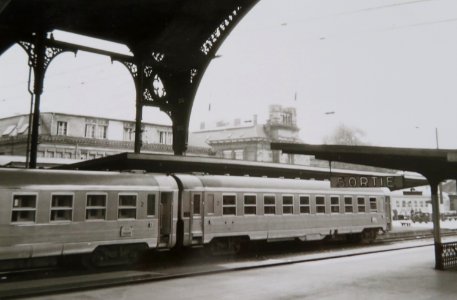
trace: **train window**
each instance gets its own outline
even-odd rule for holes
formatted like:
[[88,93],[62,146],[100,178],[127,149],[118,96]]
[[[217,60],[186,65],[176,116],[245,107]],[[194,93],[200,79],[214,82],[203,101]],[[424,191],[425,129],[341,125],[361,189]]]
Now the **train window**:
[[30,195],[22,194],[20,195],[14,195],[13,200],[12,217],[11,222],[35,222],[36,211],[37,195]]
[[247,215],[256,215],[257,211],[256,210],[256,195],[244,195],[244,214]]
[[353,211],[353,198],[351,197],[344,197],[345,212],[348,213],[352,213]]
[[323,196],[316,196],[316,213],[325,213],[325,197]]
[[51,206],[51,213],[50,220],[53,221],[72,221],[73,201],[73,195],[52,195]]
[[293,214],[293,196],[291,195],[284,195],[282,196],[283,204],[283,214]]
[[214,205],[214,194],[208,194],[206,199],[207,207],[207,213],[210,214],[214,214],[215,210]]
[[367,211],[365,209],[365,198],[363,197],[358,197],[357,200],[358,212],[363,212]]
[[223,215],[236,215],[236,195],[223,195]]
[[148,194],[147,197],[147,215],[148,217],[155,216],[156,212],[156,195],[154,194]]
[[137,195],[132,195],[121,194],[119,195],[118,210],[118,219],[136,219]]
[[196,215],[200,215],[201,213],[201,198],[200,194],[194,194],[193,197],[193,214]]
[[370,197],[369,199],[370,207],[370,211],[377,211],[377,199],[374,197]]
[[309,214],[310,212],[310,197],[308,196],[300,196],[300,213],[303,214]]
[[339,197],[335,196],[331,196],[330,199],[331,209],[331,213],[339,213],[340,211],[340,201]]
[[276,209],[276,204],[275,197],[274,195],[264,195],[264,214],[275,214],[276,212],[275,207]]
[[107,196],[104,194],[88,194],[87,196],[86,217],[87,220],[104,220],[106,215],[106,200]]

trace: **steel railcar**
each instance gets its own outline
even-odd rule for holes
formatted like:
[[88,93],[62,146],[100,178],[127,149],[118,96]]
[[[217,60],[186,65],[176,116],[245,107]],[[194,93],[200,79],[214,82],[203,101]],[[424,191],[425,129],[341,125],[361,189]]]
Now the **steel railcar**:
[[181,212],[180,218],[183,222],[183,245],[209,245],[216,251],[236,251],[246,242],[256,240],[278,241],[282,240],[299,239],[303,241],[318,240],[334,236],[342,236],[352,239],[374,240],[379,230],[386,230],[388,225],[388,190],[380,188],[360,189],[339,189],[331,188],[329,182],[323,181],[226,176],[212,176],[176,175],[182,191]]
[[94,263],[101,263],[108,257],[114,257],[120,260],[128,260],[136,257],[139,249],[148,248],[172,248],[176,242],[176,226],[178,186],[172,177],[160,174],[144,174],[109,172],[66,171],[0,169],[0,259],[16,259],[88,253],[94,253],[89,258]]
[[67,171],[45,170],[0,169],[0,261],[46,257],[63,257],[74,254],[81,254],[85,263],[98,266],[134,260],[142,249],[171,249],[177,247],[207,246],[215,253],[238,252],[247,242],[256,240],[277,241],[295,239],[306,241],[338,236],[347,238],[373,240],[379,230],[386,230],[389,222],[388,189],[333,189],[328,182],[304,180],[246,177],[179,174],[170,175],[134,172]]

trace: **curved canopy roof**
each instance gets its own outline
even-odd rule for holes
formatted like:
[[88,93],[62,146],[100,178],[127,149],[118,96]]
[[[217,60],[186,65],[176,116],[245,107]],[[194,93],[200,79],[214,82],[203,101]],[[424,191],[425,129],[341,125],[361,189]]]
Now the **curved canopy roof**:
[[170,63],[176,64],[191,63],[191,59],[198,59],[199,54],[208,55],[213,49],[226,35],[226,31],[233,29],[232,23],[237,23],[246,12],[259,1],[257,0],[112,0],[108,1],[98,0],[0,0],[0,54],[16,42],[25,38],[29,38],[32,33],[37,31],[48,32],[55,30],[61,30],[124,44],[134,51],[144,51],[148,53],[163,54],[171,58]]

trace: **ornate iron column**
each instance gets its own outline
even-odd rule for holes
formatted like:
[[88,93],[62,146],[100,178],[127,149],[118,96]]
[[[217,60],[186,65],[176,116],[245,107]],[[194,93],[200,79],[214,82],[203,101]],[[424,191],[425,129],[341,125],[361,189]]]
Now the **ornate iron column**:
[[430,185],[431,189],[431,196],[433,227],[434,240],[435,256],[435,269],[442,270],[444,269],[442,255],[442,245],[440,225],[440,213],[438,191],[439,180],[429,180]]
[[[40,115],[40,108],[41,96],[43,89],[45,73],[51,61],[59,54],[68,50],[61,48],[46,46],[47,37],[47,33],[43,32],[33,33],[31,41],[20,41],[19,45],[25,50],[29,57],[29,66],[33,67],[34,75],[34,83],[33,88],[34,100],[34,104],[32,122],[31,127],[32,125],[31,136],[31,142],[29,168],[36,168],[39,133]],[[69,50],[74,52],[76,50]]]

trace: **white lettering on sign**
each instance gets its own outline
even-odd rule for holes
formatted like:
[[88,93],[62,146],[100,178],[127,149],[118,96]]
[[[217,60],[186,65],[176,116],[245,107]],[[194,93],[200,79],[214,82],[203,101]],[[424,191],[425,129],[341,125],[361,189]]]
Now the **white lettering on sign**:
[[[331,178],[331,187],[350,187],[354,188],[361,187],[385,187],[392,188],[397,187],[395,188],[401,187],[402,183],[401,177],[398,176],[336,176]],[[394,180],[397,178],[398,177],[398,180]]]

